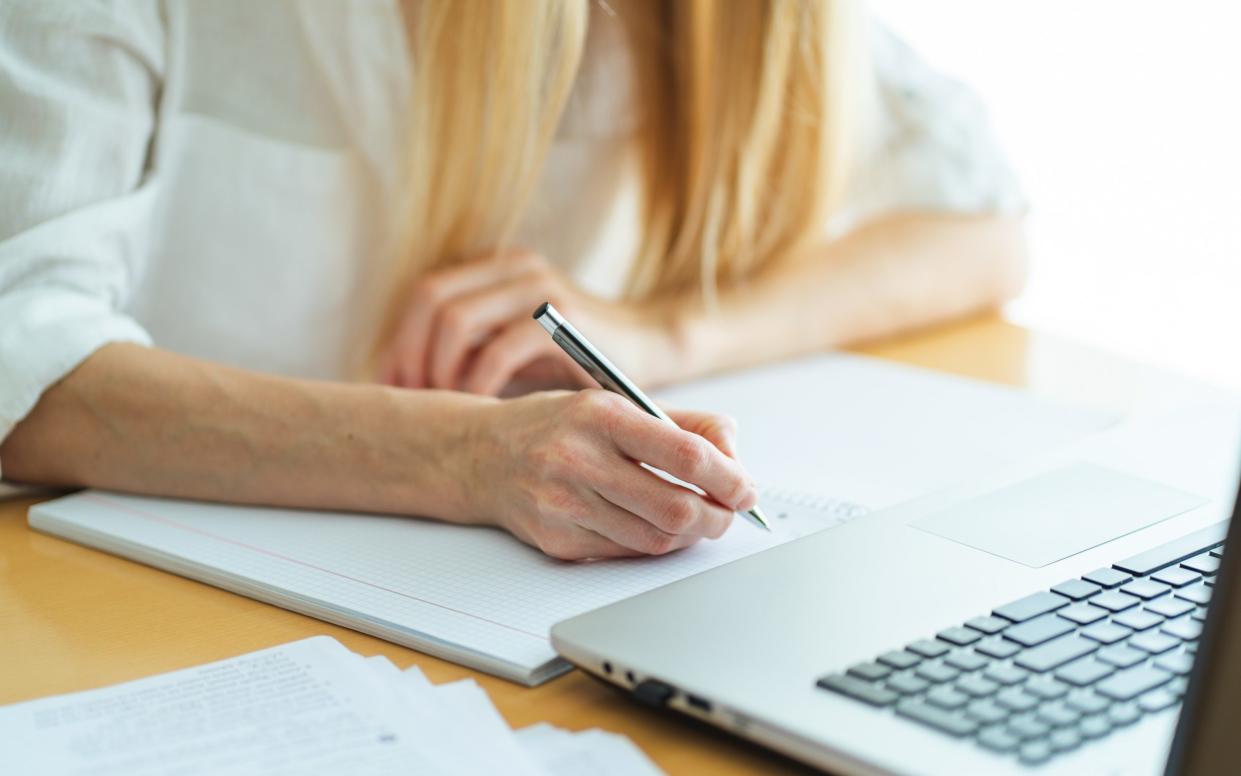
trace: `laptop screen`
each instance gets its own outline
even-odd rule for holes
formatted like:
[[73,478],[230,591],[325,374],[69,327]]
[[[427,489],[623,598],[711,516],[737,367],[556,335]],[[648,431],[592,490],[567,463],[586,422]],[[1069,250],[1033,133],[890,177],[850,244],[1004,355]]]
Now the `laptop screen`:
[[1241,492],[1239,492],[1228,532],[1221,566],[1208,610],[1203,633],[1170,752],[1165,773],[1169,776],[1198,776],[1202,774],[1236,774],[1241,756],[1241,596],[1238,591],[1241,557]]

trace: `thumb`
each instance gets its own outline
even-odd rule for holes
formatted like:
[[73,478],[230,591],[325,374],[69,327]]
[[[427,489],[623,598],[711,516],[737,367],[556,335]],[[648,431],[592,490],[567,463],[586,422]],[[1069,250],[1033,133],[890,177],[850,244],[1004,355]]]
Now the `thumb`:
[[682,429],[701,436],[709,441],[728,457],[737,459],[737,422],[728,416],[704,412],[680,410],[668,410],[668,414]]

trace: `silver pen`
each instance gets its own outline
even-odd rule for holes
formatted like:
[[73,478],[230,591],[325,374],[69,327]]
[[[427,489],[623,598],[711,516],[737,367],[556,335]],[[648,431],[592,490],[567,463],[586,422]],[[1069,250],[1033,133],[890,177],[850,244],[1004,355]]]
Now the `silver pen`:
[[[551,335],[553,340],[603,388],[628,398],[643,410],[665,422],[676,425],[674,420],[652,401],[578,331],[549,303],[545,302],[536,309],[532,317]],[[770,531],[770,522],[756,505],[743,514],[755,525]]]

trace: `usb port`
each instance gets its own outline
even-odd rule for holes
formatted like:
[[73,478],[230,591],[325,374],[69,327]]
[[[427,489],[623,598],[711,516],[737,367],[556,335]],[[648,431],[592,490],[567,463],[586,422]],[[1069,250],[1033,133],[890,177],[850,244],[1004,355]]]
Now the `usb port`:
[[687,704],[691,707],[706,713],[710,712],[712,707],[710,702],[705,699],[695,695],[686,693],[685,697]]

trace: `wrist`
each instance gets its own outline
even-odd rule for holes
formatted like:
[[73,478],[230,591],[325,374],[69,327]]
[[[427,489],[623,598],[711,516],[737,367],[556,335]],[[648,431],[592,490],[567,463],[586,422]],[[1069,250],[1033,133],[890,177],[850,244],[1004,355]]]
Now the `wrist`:
[[395,432],[402,441],[398,448],[396,499],[406,507],[400,511],[457,523],[482,523],[479,499],[487,454],[484,441],[488,431],[487,410],[500,402],[496,399],[453,391],[385,389],[398,409],[390,432]]

